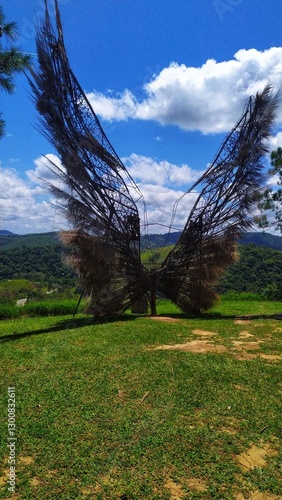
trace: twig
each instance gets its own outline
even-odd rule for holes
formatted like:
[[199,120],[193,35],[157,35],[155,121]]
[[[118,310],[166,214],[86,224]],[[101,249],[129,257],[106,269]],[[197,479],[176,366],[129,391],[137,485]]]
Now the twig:
[[143,396],[139,403],[140,406],[145,400],[148,396],[150,392],[151,391],[147,391]]

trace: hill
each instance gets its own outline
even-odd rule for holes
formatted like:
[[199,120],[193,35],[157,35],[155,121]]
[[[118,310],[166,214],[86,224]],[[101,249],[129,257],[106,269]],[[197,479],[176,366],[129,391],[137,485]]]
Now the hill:
[[260,232],[249,232],[238,242],[244,245],[247,245],[251,243],[261,247],[261,246],[274,249],[275,250],[282,250],[282,237],[268,233]]
[[[22,236],[14,235],[0,236],[0,280],[19,279],[27,279],[50,286],[56,283],[66,287],[73,286],[76,282],[75,273],[62,262],[62,248],[56,232],[33,234]],[[268,290],[270,294],[274,294],[277,299],[282,298],[282,237],[275,236],[267,233],[248,233],[239,244],[240,260],[227,269],[226,273],[217,286],[218,291],[222,294],[232,291],[239,292],[250,292],[261,293]],[[179,237],[179,233],[173,233],[169,235],[162,235],[158,234],[149,236],[152,249],[150,250],[145,246],[146,240],[142,237],[142,261],[147,267],[161,265]]]
[[[8,231],[0,231],[0,252],[7,249],[18,248],[24,246],[29,248],[50,245],[56,245],[60,244],[57,232],[52,232],[21,235],[15,235]],[[249,232],[238,242],[244,245],[252,243],[256,244],[258,246],[262,246],[276,250],[282,250],[282,236],[277,236],[269,233],[259,232]],[[144,251],[150,246],[152,248],[159,248],[161,247],[175,244],[181,234],[181,230],[176,232],[161,234],[151,234],[141,237],[141,250]]]
[[[248,232],[238,243],[243,245],[247,245],[253,243],[257,245],[257,246],[261,246],[274,249],[275,250],[282,250],[282,236],[277,236],[269,233],[259,232]],[[181,234],[181,231],[176,232],[163,234],[149,234],[148,238],[151,248],[159,248],[163,246],[172,245],[176,243]],[[143,237],[141,239],[141,246],[142,250],[148,247],[147,238]]]
[[0,253],[0,280],[21,279],[28,279],[37,282],[44,283],[50,286],[53,284],[58,283],[63,286],[73,286],[75,279],[75,275],[74,271],[64,264],[62,257],[62,246],[53,243],[52,245],[41,245],[30,247],[26,245],[13,248],[7,248]]
[[0,230],[0,236],[17,236],[16,234],[6,230]]
[[18,248],[25,247],[31,248],[35,247],[39,247],[48,245],[55,246],[59,244],[58,236],[56,232],[40,233],[35,233],[24,235],[12,235],[12,232],[8,235],[4,235],[0,233],[0,252],[5,250]]
[[240,259],[226,270],[226,272],[218,284],[217,288],[220,294],[232,291],[241,292],[254,292],[259,294],[263,293],[269,298],[274,298],[278,300],[282,300],[282,252],[264,247],[260,247],[252,243],[253,244],[241,245],[239,247]]

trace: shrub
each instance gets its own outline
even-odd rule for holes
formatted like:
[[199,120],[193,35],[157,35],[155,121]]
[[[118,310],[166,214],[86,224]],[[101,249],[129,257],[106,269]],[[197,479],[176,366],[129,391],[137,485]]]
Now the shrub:
[[37,316],[67,315],[75,313],[75,309],[77,304],[77,300],[66,300],[62,301],[45,301],[34,303],[28,303],[24,306],[23,311],[27,315],[32,317]]
[[[71,315],[75,312],[77,305],[78,301],[73,299],[72,300],[54,301],[28,302],[22,307],[18,307],[14,305],[0,305],[0,320],[3,319],[17,318],[21,316],[40,317],[46,316],[67,315]],[[80,303],[79,307],[77,312],[82,312],[84,308],[84,304]]]
[[22,307],[20,308],[14,305],[5,304],[0,306],[0,320],[7,319],[16,318],[20,316]]
[[254,292],[238,292],[233,290],[231,291],[224,293],[226,294],[221,295],[221,299],[223,300],[252,301],[258,300],[262,300],[262,296],[258,293]]

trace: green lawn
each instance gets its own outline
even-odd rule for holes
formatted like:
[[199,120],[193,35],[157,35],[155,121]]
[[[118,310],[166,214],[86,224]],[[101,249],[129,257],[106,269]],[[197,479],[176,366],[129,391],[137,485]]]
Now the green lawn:
[[[282,462],[281,458],[282,322],[270,316],[282,311],[282,303],[240,302],[221,301],[213,310],[199,318],[187,318],[166,302],[158,305],[159,319],[126,315],[116,321],[95,323],[87,315],[38,318],[23,318],[1,321],[1,380],[2,394],[0,410],[1,424],[1,461],[4,470],[0,476],[0,497],[18,499],[121,499],[126,500],[231,499],[242,500],[252,498],[281,499]],[[16,394],[16,493],[12,496],[7,489],[8,458],[7,388],[15,386]],[[250,314],[258,316],[251,319],[235,318]]]

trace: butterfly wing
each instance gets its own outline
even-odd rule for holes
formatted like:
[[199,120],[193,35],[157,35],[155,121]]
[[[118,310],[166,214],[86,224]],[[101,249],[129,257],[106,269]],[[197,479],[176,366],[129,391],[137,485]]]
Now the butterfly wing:
[[57,1],[55,1],[56,11],[56,28],[53,27],[48,10],[47,0],[45,2],[46,12],[42,27],[37,30],[37,48],[39,67],[38,71],[33,71],[30,81],[36,106],[41,116],[41,129],[56,149],[61,161],[61,166],[49,161],[51,168],[59,182],[47,185],[59,202],[62,211],[70,223],[72,231],[62,233],[62,240],[73,250],[67,260],[79,271],[83,287],[92,297],[92,308],[97,315],[120,313],[133,302],[143,295],[146,278],[146,271],[141,264],[140,255],[140,232],[139,215],[136,202],[142,195],[110,143],[100,123],[87,98],[70,67],[64,43],[62,25]]
[[182,234],[174,248],[167,257],[157,275],[157,288],[186,312],[210,308],[216,297],[213,286],[229,264],[236,258],[236,241],[252,225],[252,214],[257,194],[263,179],[262,158],[266,151],[265,140],[269,137],[279,99],[279,95],[273,95],[271,86],[266,86],[263,92],[248,100],[242,116],[226,138],[214,160],[206,172],[187,193],[200,187],[201,191],[188,219]]

